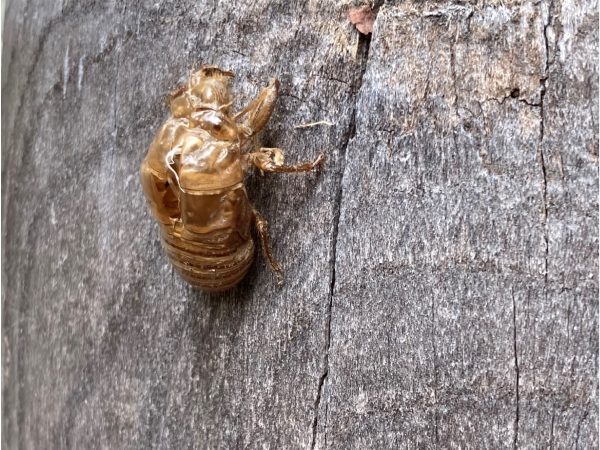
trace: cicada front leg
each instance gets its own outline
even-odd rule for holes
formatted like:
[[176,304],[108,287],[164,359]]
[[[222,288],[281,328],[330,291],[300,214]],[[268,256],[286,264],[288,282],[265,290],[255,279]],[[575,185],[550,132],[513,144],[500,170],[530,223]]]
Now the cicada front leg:
[[279,83],[277,79],[272,79],[268,86],[260,91],[259,96],[233,117],[237,120],[246,117],[241,123],[241,127],[246,130],[247,138],[252,137],[262,130],[270,118],[274,109],[279,87]]

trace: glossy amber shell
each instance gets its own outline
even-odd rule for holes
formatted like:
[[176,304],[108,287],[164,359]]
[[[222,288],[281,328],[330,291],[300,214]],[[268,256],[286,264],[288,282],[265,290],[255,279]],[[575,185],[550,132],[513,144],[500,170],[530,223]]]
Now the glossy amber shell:
[[230,113],[231,100],[229,81],[233,74],[213,66],[205,66],[189,77],[188,81],[170,96],[171,115],[158,132],[147,153],[140,170],[142,186],[152,214],[160,225],[162,241],[167,254],[174,266],[186,281],[206,291],[223,291],[235,286],[246,274],[253,260],[255,247],[250,228],[255,226],[263,252],[280,283],[283,279],[283,271],[274,256],[268,239],[267,222],[250,203],[244,184],[245,172],[254,166],[264,172],[296,173],[312,171],[322,163],[324,155],[319,155],[314,161],[285,166],[282,149],[264,148],[252,149],[257,133],[266,125],[273,110],[279,86],[277,79],[272,79],[253,101],[235,115]]
[[236,123],[228,116],[223,102],[228,100],[227,81],[221,73],[214,74],[200,71],[193,83],[176,95],[171,102],[172,115],[162,127],[151,145],[140,169],[142,186],[153,215],[160,224],[162,243],[171,262],[184,279],[194,286],[210,292],[227,290],[235,285],[244,277],[253,261],[255,249],[251,234],[252,210],[244,185],[245,163],[241,153],[241,134]]

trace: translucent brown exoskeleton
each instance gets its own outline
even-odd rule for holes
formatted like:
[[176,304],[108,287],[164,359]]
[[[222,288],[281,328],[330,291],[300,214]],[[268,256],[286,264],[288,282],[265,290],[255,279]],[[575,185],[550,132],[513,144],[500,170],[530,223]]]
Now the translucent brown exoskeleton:
[[284,165],[282,149],[276,148],[251,148],[256,134],[264,128],[273,111],[280,83],[274,79],[261,91],[256,99],[235,115],[230,112],[231,103],[230,84],[233,74],[213,66],[205,66],[190,76],[186,84],[170,95],[171,116],[158,132],[140,168],[142,186],[152,214],[159,223],[163,245],[169,258],[183,278],[191,284],[206,291],[217,292],[232,288],[245,276],[254,258],[255,247],[250,228],[255,226],[264,253],[278,279],[282,280],[282,270],[272,253],[269,243],[267,223],[249,201],[244,183],[246,172],[256,166],[263,172],[308,172],[318,167],[325,160],[322,153],[314,161],[295,165]]

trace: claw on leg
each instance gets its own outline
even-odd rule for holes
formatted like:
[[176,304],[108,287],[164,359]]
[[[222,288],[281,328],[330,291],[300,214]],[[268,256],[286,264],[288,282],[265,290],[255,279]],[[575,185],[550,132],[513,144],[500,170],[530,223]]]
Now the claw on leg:
[[279,263],[273,255],[269,240],[268,231],[268,222],[262,217],[258,211],[254,210],[255,225],[260,239],[263,252],[269,263],[273,272],[276,276],[279,285],[283,285],[284,277],[283,271]]
[[259,151],[247,154],[249,161],[263,172],[280,172],[290,173],[311,171],[318,167],[323,163],[325,158],[323,153],[319,154],[317,158],[314,161],[301,163],[293,165],[283,165],[284,160],[283,151],[278,148],[261,148]]

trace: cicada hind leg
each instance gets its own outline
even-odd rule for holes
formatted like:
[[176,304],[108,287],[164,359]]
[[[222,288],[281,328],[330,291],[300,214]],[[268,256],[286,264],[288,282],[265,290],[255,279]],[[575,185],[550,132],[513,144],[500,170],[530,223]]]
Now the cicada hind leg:
[[280,285],[283,284],[284,278],[284,274],[281,266],[273,254],[268,233],[268,222],[255,208],[253,211],[255,226],[259,236],[263,253],[266,258]]

